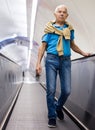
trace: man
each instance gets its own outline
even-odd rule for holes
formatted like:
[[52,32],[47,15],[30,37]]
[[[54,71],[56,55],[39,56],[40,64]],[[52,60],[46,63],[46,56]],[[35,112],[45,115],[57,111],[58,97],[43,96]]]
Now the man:
[[[51,127],[56,127],[56,117],[57,117],[61,120],[65,119],[64,118],[64,115],[62,109],[62,108],[71,92],[71,59],[70,61],[71,52],[70,48],[74,51],[84,56],[88,56],[91,54],[83,52],[75,43],[74,40],[74,30],[73,28],[66,20],[68,16],[68,14],[67,7],[64,5],[60,5],[56,7],[54,14],[56,19],[54,20],[56,21],[51,21],[47,23],[44,31],[45,33],[42,38],[42,43],[39,49],[38,56],[37,64],[36,69],[36,74],[39,75],[40,75],[41,71],[41,61],[45,51],[47,51],[46,62],[45,60],[46,76],[46,81],[47,95],[47,99],[48,117],[48,126]],[[57,73],[59,73],[60,80],[61,86],[61,93],[59,97],[58,101],[55,105],[55,98],[54,100],[56,89],[56,83]]]

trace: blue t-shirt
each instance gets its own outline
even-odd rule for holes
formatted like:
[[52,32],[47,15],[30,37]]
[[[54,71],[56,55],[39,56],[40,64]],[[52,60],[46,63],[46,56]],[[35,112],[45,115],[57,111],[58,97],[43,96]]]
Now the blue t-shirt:
[[[42,41],[42,42],[46,42],[47,46],[47,50],[46,48],[47,53],[51,53],[52,54],[58,55],[57,49],[58,39],[59,39],[59,35],[54,33],[48,33],[44,35],[43,34]],[[63,37],[63,52],[64,56],[70,56],[71,55],[70,42],[72,40],[74,40],[74,30],[71,30],[70,33],[71,33],[70,36],[70,40],[68,40]],[[62,30],[67,27],[66,23],[64,26],[59,26],[55,24],[53,24],[53,26],[60,30]]]

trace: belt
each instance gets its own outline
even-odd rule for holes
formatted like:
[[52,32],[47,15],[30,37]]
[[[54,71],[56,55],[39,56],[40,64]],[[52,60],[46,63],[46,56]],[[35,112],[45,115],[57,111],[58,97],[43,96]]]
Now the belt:
[[53,57],[58,57],[62,60],[70,60],[70,56],[66,56],[62,55],[60,56],[55,54],[47,53],[47,55],[49,55]]

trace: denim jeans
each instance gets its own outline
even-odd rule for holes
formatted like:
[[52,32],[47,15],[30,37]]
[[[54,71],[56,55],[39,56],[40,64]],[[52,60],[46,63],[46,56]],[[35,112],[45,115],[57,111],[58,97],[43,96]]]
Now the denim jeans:
[[[50,54],[47,54],[46,59],[45,65],[46,71],[46,81],[47,95],[46,95],[48,111],[48,118],[56,118],[56,109],[59,110],[61,110],[69,95],[71,91],[71,62],[70,57],[59,56]],[[59,74],[60,82],[61,92],[59,96],[57,104],[55,104],[55,100],[56,86],[57,74]]]

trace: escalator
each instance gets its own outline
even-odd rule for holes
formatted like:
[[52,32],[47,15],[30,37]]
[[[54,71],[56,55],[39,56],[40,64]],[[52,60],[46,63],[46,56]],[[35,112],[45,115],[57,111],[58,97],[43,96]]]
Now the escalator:
[[[45,91],[37,81],[32,77],[29,78],[29,74],[28,77],[25,78],[24,84],[22,88],[19,96],[15,106],[12,113],[9,121],[7,125],[6,130],[48,130],[51,128],[48,128],[47,108],[46,103],[46,93]],[[70,129],[75,130],[80,130],[80,128],[64,113],[65,114],[65,118],[64,121],[61,121],[57,120],[57,128],[56,126],[55,130],[62,130],[62,129],[66,130]],[[32,80],[30,79],[32,78]]]

